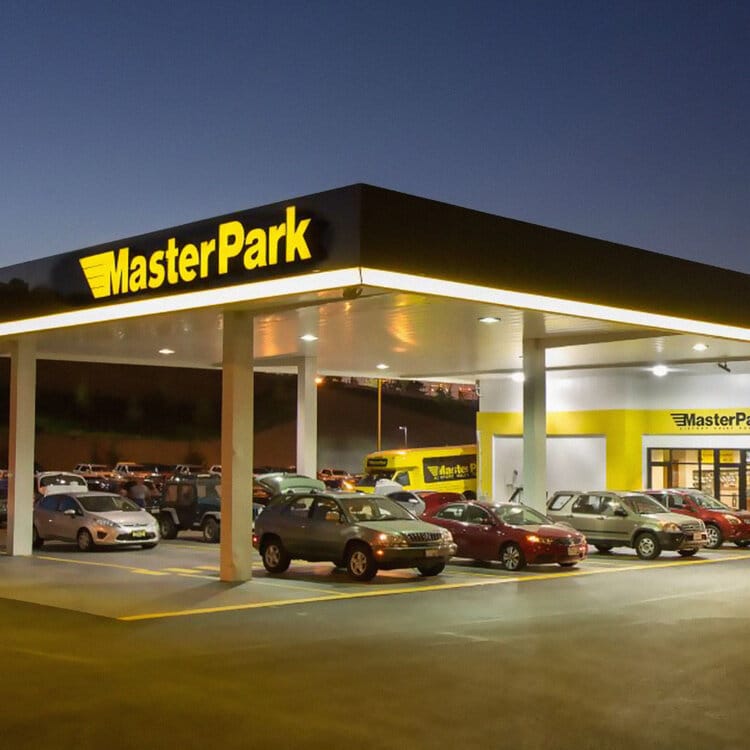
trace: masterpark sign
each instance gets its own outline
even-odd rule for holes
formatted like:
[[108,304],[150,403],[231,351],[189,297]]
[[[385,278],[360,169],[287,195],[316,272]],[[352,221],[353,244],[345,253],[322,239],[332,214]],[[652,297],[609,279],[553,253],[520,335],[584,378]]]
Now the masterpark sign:
[[336,190],[107,243],[82,250],[0,269],[0,311],[5,320],[141,299],[262,281],[357,265],[358,239],[356,196],[352,191]]

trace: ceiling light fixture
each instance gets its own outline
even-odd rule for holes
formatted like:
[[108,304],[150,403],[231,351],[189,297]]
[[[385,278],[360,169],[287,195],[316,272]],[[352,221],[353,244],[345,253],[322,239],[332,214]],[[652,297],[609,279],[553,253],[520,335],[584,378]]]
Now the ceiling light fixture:
[[493,316],[483,316],[478,319],[480,323],[486,324],[490,324],[499,323],[501,320],[501,318]]
[[692,349],[697,352],[701,352],[705,351],[709,348],[707,344],[700,342],[693,345]]
[[652,374],[658,377],[663,377],[667,375],[669,371],[665,365],[655,365],[651,370]]
[[515,372],[511,374],[511,379],[515,382],[519,383],[523,383],[525,381],[525,377],[523,372]]
[[318,337],[313,334],[309,333],[307,333],[300,336],[300,339],[306,342],[313,342],[318,340]]
[[168,348],[163,348],[159,350],[158,349],[158,353],[162,355],[171,355],[175,354],[175,350]]
[[380,370],[384,370],[389,369],[389,365],[384,363],[380,363],[376,365],[376,368]]

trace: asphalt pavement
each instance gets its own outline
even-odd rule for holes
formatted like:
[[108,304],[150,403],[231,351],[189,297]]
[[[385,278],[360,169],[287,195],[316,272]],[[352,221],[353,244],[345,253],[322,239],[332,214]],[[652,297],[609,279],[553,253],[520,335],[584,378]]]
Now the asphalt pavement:
[[545,565],[512,575],[493,565],[451,564],[438,579],[423,579],[408,570],[382,574],[369,584],[353,584],[331,566],[296,563],[283,576],[269,577],[259,568],[252,582],[233,585],[217,581],[218,549],[193,540],[174,540],[149,551],[82,554],[67,546],[46,549],[30,558],[0,557],[0,650],[5,678],[0,689],[1,746],[11,748],[249,748],[330,749],[441,748],[603,749],[745,748],[750,725],[744,702],[748,659],[744,647],[750,612],[750,554],[730,547],[687,560],[666,553],[654,563],[640,561],[627,551],[605,556],[594,554],[573,572]]

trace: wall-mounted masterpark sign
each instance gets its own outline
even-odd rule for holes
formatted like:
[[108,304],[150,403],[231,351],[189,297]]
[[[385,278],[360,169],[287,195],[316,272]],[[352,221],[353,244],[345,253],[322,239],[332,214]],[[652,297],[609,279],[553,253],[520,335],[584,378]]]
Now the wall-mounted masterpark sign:
[[0,269],[0,311],[3,321],[149,297],[170,295],[294,276],[356,265],[359,247],[357,197],[355,191],[342,189],[305,197],[108,243],[78,251]]
[[671,419],[678,431],[695,432],[695,431],[728,432],[747,433],[750,429],[750,409],[746,410],[724,410],[676,411],[670,412]]

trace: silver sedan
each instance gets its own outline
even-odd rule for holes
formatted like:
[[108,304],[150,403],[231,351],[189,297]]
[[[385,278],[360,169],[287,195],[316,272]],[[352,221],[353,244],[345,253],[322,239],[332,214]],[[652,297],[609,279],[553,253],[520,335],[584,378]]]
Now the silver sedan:
[[41,498],[34,508],[33,545],[35,549],[40,549],[46,540],[75,542],[81,551],[89,551],[100,545],[115,546],[140,546],[147,549],[155,547],[159,540],[158,525],[156,519],[129,499],[110,493],[85,492],[73,494],[52,494]]

